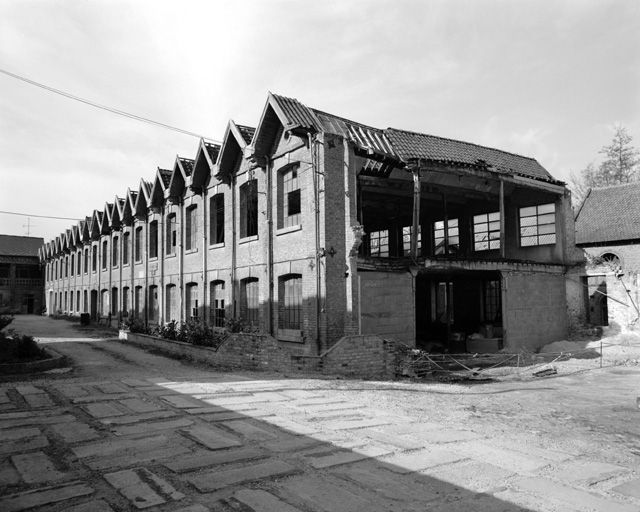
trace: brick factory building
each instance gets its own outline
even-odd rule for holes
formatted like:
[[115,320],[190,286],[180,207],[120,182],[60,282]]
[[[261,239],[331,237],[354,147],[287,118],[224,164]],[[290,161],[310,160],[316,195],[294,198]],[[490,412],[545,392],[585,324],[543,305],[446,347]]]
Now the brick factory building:
[[43,238],[6,235],[0,235],[0,314],[26,314],[41,313],[44,303],[44,281],[41,269],[39,255],[44,242]]
[[222,328],[232,317],[267,332],[296,353],[321,354],[346,334],[378,334],[417,347],[478,351],[533,349],[566,336],[568,328],[566,271],[582,261],[582,252],[575,247],[574,223],[568,189],[533,159],[469,143],[395,129],[376,129],[307,107],[296,100],[270,94],[256,129],[229,122],[221,146],[201,140],[194,159],[177,157],[172,169],[158,169],[153,179],[108,203],[43,247],[40,255],[46,265],[47,311],[119,317],[135,315],[149,324],[197,319]]

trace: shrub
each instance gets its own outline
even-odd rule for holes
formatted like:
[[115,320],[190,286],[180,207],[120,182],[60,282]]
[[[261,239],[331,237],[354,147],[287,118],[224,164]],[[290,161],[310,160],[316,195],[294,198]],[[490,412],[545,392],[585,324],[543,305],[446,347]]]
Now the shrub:
[[229,332],[234,333],[258,333],[259,329],[250,324],[248,324],[244,319],[240,318],[228,318],[225,322],[225,327]]
[[19,359],[37,359],[47,356],[41,346],[40,348],[32,336],[22,335],[13,339],[17,341],[16,350],[16,354]]
[[13,316],[3,315],[4,316],[0,316],[0,330],[4,329],[7,326],[14,320]]
[[173,320],[164,325],[159,327],[157,333],[160,337],[171,340],[176,340],[178,336],[179,330],[178,324]]

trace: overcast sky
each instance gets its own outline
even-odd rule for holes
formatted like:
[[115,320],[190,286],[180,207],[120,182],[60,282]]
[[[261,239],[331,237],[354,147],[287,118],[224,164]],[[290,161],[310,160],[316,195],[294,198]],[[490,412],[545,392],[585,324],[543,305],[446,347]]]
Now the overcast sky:
[[[614,124],[624,124],[640,148],[640,4],[637,0],[551,1],[450,0],[444,1],[244,1],[76,1],[1,0],[0,5],[0,68],[95,102],[220,140],[229,119],[255,127],[269,92],[294,97],[312,107],[380,128],[394,127],[464,140],[534,157],[556,178],[564,180],[598,158],[598,150],[610,141]],[[80,218],[138,186],[140,178],[152,179],[158,166],[172,168],[177,154],[194,159],[198,139],[101,111],[0,74],[0,211]],[[52,239],[74,222],[31,218],[31,235]],[[0,233],[26,235],[27,218],[0,213]]]

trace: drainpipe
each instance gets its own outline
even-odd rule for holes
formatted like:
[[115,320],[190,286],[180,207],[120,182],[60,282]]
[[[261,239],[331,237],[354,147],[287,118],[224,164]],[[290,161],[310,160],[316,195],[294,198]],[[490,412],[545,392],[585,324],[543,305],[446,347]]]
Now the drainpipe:
[[274,335],[273,309],[274,295],[273,264],[273,207],[272,174],[272,162],[269,156],[265,156],[265,166],[267,177],[267,213],[268,235],[267,273],[268,283],[268,330],[269,334]]
[[122,291],[123,287],[122,285],[123,263],[124,227],[121,219],[121,223],[119,233],[119,244],[120,244],[118,257],[119,269],[119,285],[118,292],[119,302],[118,306],[119,318],[119,322],[123,321],[122,320],[122,313],[123,295]]
[[148,286],[149,270],[148,266],[149,260],[149,250],[150,246],[149,241],[149,209],[147,209],[145,220],[145,227],[144,231],[145,241],[145,250],[143,255],[145,268],[143,304],[145,313],[144,317],[145,327],[148,327],[149,312],[148,309]]
[[160,216],[158,236],[159,240],[159,251],[158,255],[160,268],[160,281],[158,293],[158,308],[159,317],[158,319],[161,326],[164,322],[165,299],[164,276],[165,241],[165,227],[164,223],[165,219],[165,208],[164,201],[160,211]]
[[[112,281],[112,275],[113,261],[109,261],[112,259],[108,257],[108,261],[107,261],[109,269],[108,277],[109,281],[108,290],[109,304],[109,308],[108,315],[113,311],[113,299],[112,290],[113,286]],[[111,227],[109,237],[109,251],[112,257],[113,251],[113,229]]]
[[207,189],[203,184],[202,195],[203,206],[202,210],[203,214],[202,233],[202,281],[203,285],[202,296],[202,319],[205,324],[208,322],[208,308],[206,307],[207,301],[207,284],[208,280],[207,275],[207,255],[208,251],[207,240],[207,208]]
[[319,189],[317,171],[317,159],[316,151],[317,149],[313,135],[309,132],[308,136],[311,161],[311,167],[313,183],[314,207],[315,252],[316,302],[316,332],[315,334],[318,354],[322,354],[322,346],[320,336],[321,295],[320,255],[320,224],[319,197]]
[[505,206],[504,185],[504,181],[501,176],[500,179],[499,208],[500,214],[500,254],[501,258],[506,259],[506,231]]
[[184,303],[183,296],[184,292],[183,287],[184,278],[183,273],[184,269],[183,250],[184,214],[183,199],[179,196],[177,203],[179,207],[180,217],[179,251],[179,306],[180,310],[179,319],[181,323],[184,321]]
[[232,308],[232,317],[237,319],[236,292],[236,261],[237,257],[236,250],[236,240],[237,236],[236,229],[237,224],[236,221],[236,200],[235,196],[236,186],[236,176],[232,175],[230,183],[231,191],[232,234],[231,257],[231,269],[230,276],[231,280],[230,293],[230,297]]

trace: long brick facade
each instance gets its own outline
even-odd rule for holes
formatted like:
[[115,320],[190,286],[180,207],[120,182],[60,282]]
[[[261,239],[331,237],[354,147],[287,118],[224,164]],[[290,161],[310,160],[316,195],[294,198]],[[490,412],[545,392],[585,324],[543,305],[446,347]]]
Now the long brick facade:
[[[294,355],[323,354],[344,336],[362,334],[381,335],[413,346],[470,335],[489,322],[505,343],[540,345],[566,330],[566,301],[561,285],[565,269],[581,259],[575,250],[567,189],[532,159],[456,141],[395,130],[378,130],[307,107],[298,101],[270,94],[256,130],[229,121],[221,147],[201,139],[194,160],[178,157],[172,169],[159,169],[150,181],[142,180],[138,188],[114,199],[43,247],[40,257],[45,264],[47,312],[102,316],[120,320],[133,317],[152,325],[197,319],[223,329],[231,320],[272,335]],[[520,323],[516,311],[544,301],[533,297],[518,301],[514,273],[553,275],[531,280],[531,288],[552,291],[552,302],[531,310],[542,319],[553,308],[560,312],[560,326],[526,337],[538,317]],[[520,225],[524,220],[553,235],[532,235]],[[489,212],[498,212],[503,220],[480,222]],[[535,212],[525,218],[524,207]],[[535,209],[543,204],[551,213]]]

